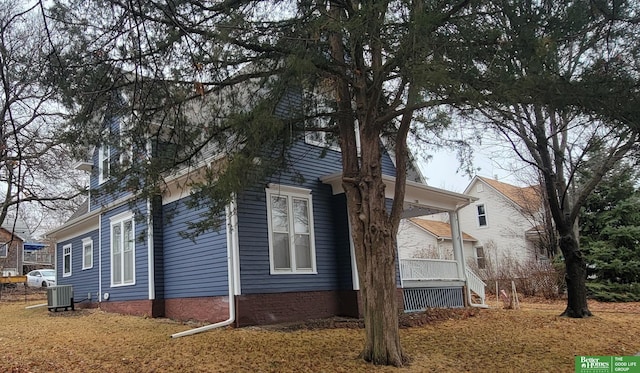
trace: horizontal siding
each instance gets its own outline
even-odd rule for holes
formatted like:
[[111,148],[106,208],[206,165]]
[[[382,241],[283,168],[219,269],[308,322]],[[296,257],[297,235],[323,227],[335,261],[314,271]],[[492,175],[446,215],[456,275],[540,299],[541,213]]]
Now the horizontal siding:
[[185,198],[165,206],[163,215],[167,217],[163,223],[164,229],[162,246],[164,250],[163,255],[164,265],[163,269],[164,285],[164,298],[198,297],[226,295],[228,290],[227,240],[226,231],[224,225],[198,236],[195,241],[181,237],[180,233],[187,231],[187,222],[198,222],[204,209],[189,209],[185,204]]
[[148,251],[146,223],[146,204],[142,202],[132,210],[137,212],[134,219],[135,243],[135,285],[131,285],[111,287],[111,256],[110,218],[121,213],[132,211],[131,206],[126,204],[113,209],[103,214],[101,218],[102,262],[102,286],[103,292],[109,292],[110,296],[109,301],[142,300],[149,298],[148,289]]
[[[241,279],[242,293],[249,294],[300,291],[335,290],[344,288],[344,274],[337,262],[339,258],[338,249],[333,207],[334,199],[330,186],[321,183],[318,177],[341,171],[340,152],[330,151],[321,159],[322,148],[317,147],[300,142],[291,149],[290,156],[292,163],[292,169],[273,176],[268,182],[311,189],[312,195],[317,274],[270,274],[269,249],[267,225],[266,191],[263,187],[254,188],[241,194],[238,199],[238,223]],[[301,183],[299,176],[303,179]]]
[[[91,295],[91,299],[96,302],[99,290],[99,240],[98,229],[92,231],[65,241],[59,242],[56,246],[57,253],[56,258],[56,276],[58,285],[72,285],[74,292],[74,301],[78,302],[86,300],[89,292]],[[90,237],[93,241],[93,268],[82,270],[83,252],[82,240]],[[63,277],[63,247],[69,244],[72,244],[72,256],[71,260],[72,268],[72,272],[71,276]]]

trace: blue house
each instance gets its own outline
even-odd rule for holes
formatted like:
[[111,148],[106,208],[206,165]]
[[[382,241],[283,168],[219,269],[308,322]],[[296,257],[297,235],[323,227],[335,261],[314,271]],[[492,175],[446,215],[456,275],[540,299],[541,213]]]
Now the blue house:
[[[189,222],[198,221],[204,208],[188,208],[188,202],[192,197],[187,181],[198,169],[185,169],[166,179],[166,187],[161,197],[142,200],[124,192],[109,194],[95,193],[110,176],[109,163],[112,156],[109,149],[99,148],[94,151],[92,162],[81,165],[90,171],[91,192],[83,207],[61,226],[47,233],[56,243],[56,269],[58,285],[73,285],[76,302],[114,312],[216,323],[220,322],[233,323],[237,326],[274,323],[334,316],[356,316],[360,314],[358,298],[359,287],[346,210],[346,200],[341,184],[341,155],[339,151],[318,146],[317,142],[300,139],[290,150],[292,169],[266,179],[261,185],[239,193],[227,207],[223,223],[192,240],[182,236]],[[470,284],[464,261],[457,211],[472,201],[471,197],[408,181],[405,208],[407,217],[436,213],[449,213],[453,229],[455,260],[447,263],[400,263],[399,293],[403,295],[399,309],[413,310],[431,306],[462,306],[469,303]],[[392,155],[387,154],[382,161],[389,199],[393,196],[395,168]]]

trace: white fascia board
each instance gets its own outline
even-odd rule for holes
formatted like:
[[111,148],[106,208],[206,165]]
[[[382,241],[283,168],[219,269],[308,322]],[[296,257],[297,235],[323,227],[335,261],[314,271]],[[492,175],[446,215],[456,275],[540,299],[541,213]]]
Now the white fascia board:
[[[477,200],[477,198],[468,195],[450,191],[410,181],[406,181],[404,202],[406,211],[412,208],[423,208],[439,210],[440,212],[451,211],[456,211],[465,206]],[[320,177],[320,179],[323,183],[331,185],[334,195],[344,193],[342,182],[342,172]],[[385,190],[386,198],[393,199],[394,197],[396,178],[391,176],[383,175],[382,178],[386,186]]]

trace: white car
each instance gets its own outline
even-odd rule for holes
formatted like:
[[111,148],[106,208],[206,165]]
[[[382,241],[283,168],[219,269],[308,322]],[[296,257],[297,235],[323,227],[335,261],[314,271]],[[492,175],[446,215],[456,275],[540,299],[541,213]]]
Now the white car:
[[40,270],[35,270],[30,272],[26,275],[27,279],[27,286],[34,287],[42,287],[55,286],[56,284],[55,274],[55,270],[51,269],[42,269]]

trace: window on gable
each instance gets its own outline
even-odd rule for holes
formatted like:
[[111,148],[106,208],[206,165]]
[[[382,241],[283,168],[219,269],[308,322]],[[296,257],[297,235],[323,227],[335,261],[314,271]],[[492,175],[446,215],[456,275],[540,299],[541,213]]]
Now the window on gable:
[[483,247],[476,247],[476,258],[477,264],[479,269],[485,269],[486,267],[485,257]]
[[485,207],[483,204],[477,205],[477,207],[478,225],[481,227],[487,226],[487,219]]
[[67,245],[63,246],[63,277],[66,277],[71,276],[72,272],[72,245],[68,244],[70,245]]
[[8,244],[6,243],[2,243],[4,244],[0,244],[0,257],[7,257],[8,253]]
[[111,147],[106,144],[102,144],[98,150],[99,154],[99,161],[98,159],[99,165],[98,169],[99,175],[99,183],[102,183],[109,179],[110,174],[111,162]]
[[306,189],[277,186],[271,186],[266,190],[267,196],[267,205],[269,237],[269,248],[271,273],[316,273],[316,267],[313,225],[312,200],[310,191]]
[[130,168],[133,157],[132,141],[130,132],[131,126],[123,122],[120,122],[119,139],[120,151],[119,162],[123,169]]
[[91,238],[86,238],[82,240],[82,242],[83,264],[82,269],[88,269],[93,267],[93,242]]
[[130,213],[124,216],[112,218],[111,223],[111,286],[131,285],[135,283],[135,255],[134,224],[133,217]]

